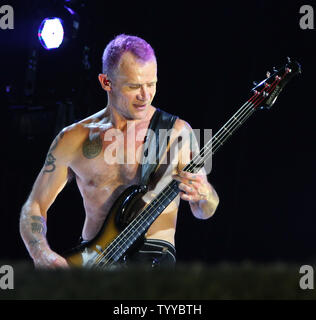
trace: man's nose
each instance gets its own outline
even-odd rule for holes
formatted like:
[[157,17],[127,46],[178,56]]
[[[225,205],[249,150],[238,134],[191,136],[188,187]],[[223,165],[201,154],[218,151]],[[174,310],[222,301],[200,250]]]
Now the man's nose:
[[137,97],[139,99],[137,100],[144,101],[150,100],[149,99],[149,91],[145,86],[141,86],[140,89],[140,91]]

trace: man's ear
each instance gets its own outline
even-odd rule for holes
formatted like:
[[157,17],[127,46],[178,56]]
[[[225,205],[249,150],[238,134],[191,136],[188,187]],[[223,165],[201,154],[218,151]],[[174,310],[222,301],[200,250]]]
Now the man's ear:
[[110,91],[111,89],[111,85],[110,80],[109,80],[107,75],[105,74],[99,74],[98,77],[100,83],[102,87],[105,91]]

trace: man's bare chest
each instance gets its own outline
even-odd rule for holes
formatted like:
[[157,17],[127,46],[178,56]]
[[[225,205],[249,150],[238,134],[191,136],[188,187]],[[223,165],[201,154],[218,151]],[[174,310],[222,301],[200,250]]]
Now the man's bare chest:
[[121,132],[115,129],[89,136],[83,143],[75,159],[72,161],[71,168],[84,184],[97,187],[108,185],[127,185],[138,182],[140,178],[140,166],[143,156],[143,146],[146,133],[145,127],[140,129]]

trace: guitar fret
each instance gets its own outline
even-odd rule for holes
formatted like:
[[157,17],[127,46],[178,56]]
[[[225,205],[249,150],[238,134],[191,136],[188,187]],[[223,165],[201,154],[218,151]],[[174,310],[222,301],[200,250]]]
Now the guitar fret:
[[234,115],[233,118],[241,125],[242,125],[242,121],[241,123]]
[[214,137],[212,138],[216,140],[222,145],[224,144],[220,141],[219,140],[215,135]]
[[224,125],[223,129],[229,133],[231,135],[233,134],[229,131],[231,130],[228,130]]

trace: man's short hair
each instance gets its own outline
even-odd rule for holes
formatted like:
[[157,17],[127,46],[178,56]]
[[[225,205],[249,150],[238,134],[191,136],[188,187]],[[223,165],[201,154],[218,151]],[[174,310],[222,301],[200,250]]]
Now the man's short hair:
[[139,37],[130,35],[120,34],[113,39],[106,47],[103,54],[102,61],[102,73],[111,76],[109,77],[113,76],[118,65],[120,59],[122,55],[126,52],[131,52],[139,61],[146,62],[153,59],[156,59],[154,51],[152,47],[143,39]]

